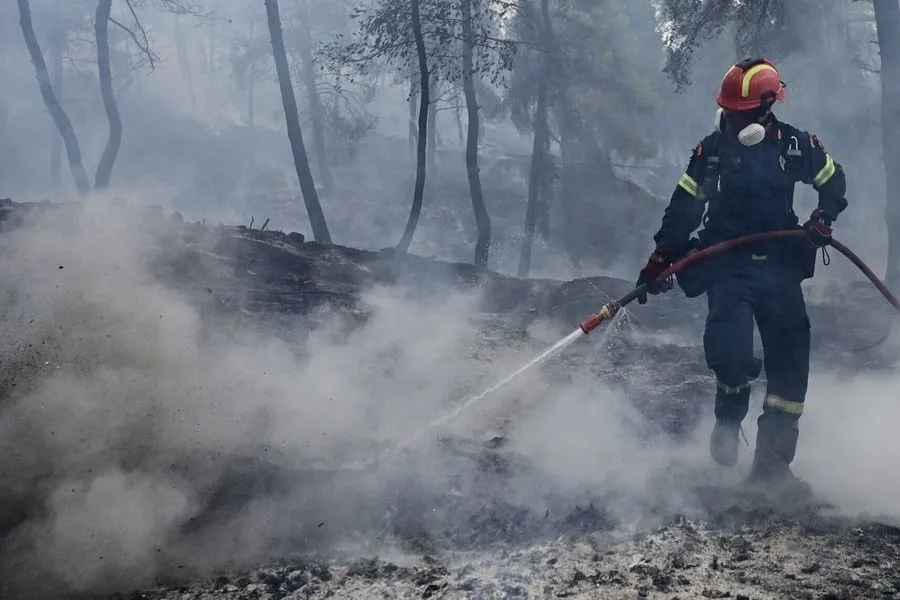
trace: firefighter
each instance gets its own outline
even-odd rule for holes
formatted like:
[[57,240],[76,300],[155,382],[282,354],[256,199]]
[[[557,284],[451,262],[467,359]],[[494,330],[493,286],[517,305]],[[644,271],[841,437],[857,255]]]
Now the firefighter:
[[[811,185],[818,193],[818,205],[802,226],[808,235],[735,248],[717,256],[677,278],[687,296],[707,295],[708,311],[703,339],[705,358],[716,379],[714,410],[716,420],[710,439],[710,455],[721,466],[737,464],[740,426],[748,412],[751,382],[765,366],[767,386],[748,483],[811,495],[809,486],[791,472],[808,383],[811,330],[800,282],[813,276],[817,251],[829,242],[833,222],[847,206],[844,169],[826,151],[817,136],[778,120],[771,110],[776,101],[785,101],[785,85],[773,63],[761,57],[734,64],[725,74],[718,92],[715,130],[697,145],[664,213],[660,228],[653,238],[656,245],[636,284],[651,283],[651,295],[670,290],[672,281],[655,281],[666,267],[693,250],[747,234],[801,227],[792,207],[796,181]],[[764,361],[754,358],[753,338],[754,318],[763,346]],[[641,305],[647,302],[646,293],[637,299]],[[696,238],[690,236],[702,224]]]

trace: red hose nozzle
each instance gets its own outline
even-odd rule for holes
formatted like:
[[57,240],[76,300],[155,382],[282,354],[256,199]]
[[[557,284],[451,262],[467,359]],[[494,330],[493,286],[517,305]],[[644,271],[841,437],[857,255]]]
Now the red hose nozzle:
[[590,316],[581,323],[580,327],[585,334],[589,333],[604,322],[612,319],[621,307],[621,305],[617,302],[613,301],[603,306],[600,311]]

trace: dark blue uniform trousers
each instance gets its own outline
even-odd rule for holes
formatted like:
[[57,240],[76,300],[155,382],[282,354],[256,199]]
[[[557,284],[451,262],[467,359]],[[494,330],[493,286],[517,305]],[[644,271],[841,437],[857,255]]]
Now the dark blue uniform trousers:
[[759,372],[759,364],[753,353],[753,328],[755,319],[763,346],[765,372],[768,382],[762,415],[759,422],[754,469],[773,470],[787,467],[794,458],[798,434],[798,421],[802,412],[808,384],[810,345],[810,325],[797,268],[772,255],[765,256],[747,256],[716,266],[716,274],[707,291],[709,309],[704,336],[704,350],[707,364],[716,376],[715,416],[719,419],[741,422],[748,413],[751,381]]

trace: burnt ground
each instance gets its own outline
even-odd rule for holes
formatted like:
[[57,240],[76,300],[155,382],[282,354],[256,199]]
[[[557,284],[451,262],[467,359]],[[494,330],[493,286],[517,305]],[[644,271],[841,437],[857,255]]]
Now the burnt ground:
[[[348,598],[639,598],[828,599],[893,598],[900,596],[900,528],[874,521],[854,520],[829,515],[827,508],[806,505],[777,510],[745,493],[733,482],[692,489],[702,501],[692,515],[660,514],[662,525],[626,523],[610,516],[601,506],[612,498],[597,498],[596,504],[571,507],[565,514],[535,513],[521,507],[486,499],[479,507],[468,501],[459,505],[468,518],[455,518],[451,529],[427,536],[410,524],[423,525],[420,514],[399,514],[394,525],[370,532],[365,544],[347,546],[326,552],[298,553],[273,559],[258,568],[226,571],[193,583],[183,579],[114,598],[157,600]],[[444,497],[437,506],[451,512]]]
[[748,515],[744,525],[723,527],[681,518],[662,528],[648,530],[623,541],[620,536],[601,533],[567,535],[536,543],[498,546],[488,551],[390,559],[324,560],[320,557],[299,557],[240,574],[222,575],[207,584],[136,593],[127,597],[157,600],[181,599],[358,598],[596,598],[624,599],[643,598],[700,598],[765,599],[788,598],[842,599],[897,597],[900,581],[896,571],[900,530],[875,524],[853,525],[812,518],[800,521],[765,515]]
[[[880,518],[847,519],[820,505],[778,508],[742,489],[738,475],[718,473],[704,465],[674,463],[650,475],[646,485],[664,493],[636,494],[610,486],[579,505],[549,492],[543,509],[512,502],[508,487],[538,468],[520,456],[500,425],[494,439],[445,439],[442,445],[447,485],[438,489],[417,484],[414,454],[394,459],[414,465],[401,473],[316,470],[259,456],[197,456],[191,470],[209,461],[228,462],[226,473],[208,492],[205,511],[183,525],[184,531],[215,529],[253,498],[265,493],[274,497],[299,488],[339,491],[367,485],[374,478],[396,477],[395,496],[374,507],[347,506],[359,518],[353,531],[335,531],[315,514],[293,513],[288,535],[262,559],[209,573],[189,563],[170,564],[144,592],[124,588],[116,597],[157,599],[378,598],[900,598],[900,530]],[[308,243],[300,234],[190,223],[151,210],[144,221],[159,241],[149,252],[154,271],[201,310],[210,331],[219,335],[233,323],[251,324],[274,335],[297,335],[283,324],[303,322],[302,330],[315,330],[326,308],[348,316],[348,329],[369,318],[360,292],[375,284],[396,284],[437,298],[450,287],[479,288],[483,293],[484,342],[540,351],[548,340],[535,338],[530,327],[544,321],[566,332],[607,300],[628,292],[630,282],[598,277],[572,281],[522,280],[493,273],[478,274],[469,265]],[[688,438],[709,411],[710,378],[698,343],[705,313],[702,299],[689,301],[676,291],[622,313],[609,337],[595,335],[551,364],[561,379],[584,370],[622,390],[645,420],[637,425],[647,440]],[[867,285],[835,289],[832,302],[810,302],[816,360],[823,368],[849,372],[890,369],[893,360],[880,344],[889,315]],[[19,494],[3,501],[3,530],[10,533],[39,497]],[[14,394],[22,372],[48,358],[36,351],[4,371],[0,389],[4,397]],[[49,208],[6,203],[0,210],[3,227],[13,227],[30,212]],[[299,340],[297,352],[314,352]]]
[[326,552],[298,553],[266,561],[265,566],[219,573],[192,584],[183,579],[147,590],[113,597],[155,600],[220,599],[381,598],[743,598],[754,599],[799,598],[822,599],[896,598],[900,592],[900,528],[873,521],[853,520],[830,515],[826,506],[801,505],[775,510],[760,499],[742,492],[732,478],[691,488],[699,501],[692,514],[674,514],[660,506],[642,508],[660,510],[660,524],[625,522],[610,515],[602,506],[618,501],[610,496],[560,513],[534,513],[524,508],[484,498],[477,502],[436,497],[430,508],[452,513],[455,507],[466,513],[448,521],[453,528],[424,532],[418,529],[430,518],[412,511],[395,514],[396,521],[370,533],[364,544],[349,544]]

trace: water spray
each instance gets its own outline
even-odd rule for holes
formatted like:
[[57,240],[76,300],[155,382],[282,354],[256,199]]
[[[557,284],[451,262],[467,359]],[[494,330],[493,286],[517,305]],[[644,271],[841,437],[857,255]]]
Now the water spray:
[[[482,392],[469,398],[441,416],[417,430],[415,434],[405,440],[390,447],[387,451],[395,451],[411,445],[426,433],[455,418],[461,413],[502,387],[526,371],[557,355],[576,341],[590,333],[604,323],[613,319],[627,305],[643,294],[647,293],[652,284],[666,280],[691,265],[736,247],[774,239],[807,237],[807,233],[801,229],[792,229],[758,233],[736,238],[712,245],[689,255],[674,263],[662,272],[655,282],[647,283],[637,287],[617,300],[613,300],[602,306],[600,310],[583,320],[579,327],[520,368],[487,388]],[[850,260],[870,281],[896,310],[900,311],[900,302],[887,287],[859,257],[839,241],[831,238],[829,244]],[[366,462],[367,468],[385,457],[386,451],[376,455]]]

